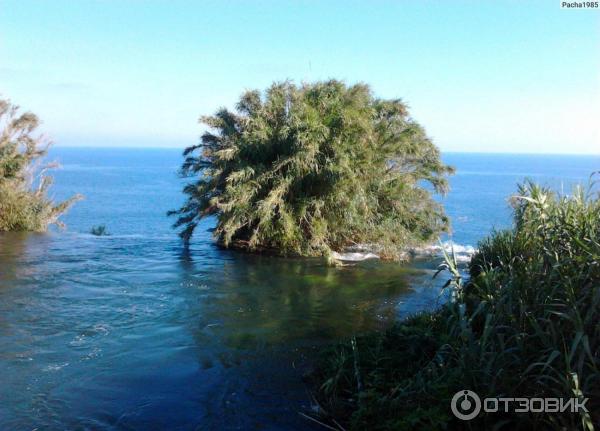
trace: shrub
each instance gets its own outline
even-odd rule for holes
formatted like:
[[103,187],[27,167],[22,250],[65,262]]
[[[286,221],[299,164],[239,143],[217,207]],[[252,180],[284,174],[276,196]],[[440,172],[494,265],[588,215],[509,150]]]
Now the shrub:
[[45,231],[49,224],[61,224],[57,218],[67,210],[74,201],[81,199],[78,195],[66,201],[56,204],[46,197],[46,193],[52,181],[51,177],[45,175],[46,171],[56,165],[39,166],[46,153],[49,144],[40,136],[33,136],[39,125],[39,120],[35,115],[29,112],[19,114],[17,106],[12,105],[9,101],[0,99],[0,231]]
[[[332,360],[332,353],[326,354],[314,378],[318,385],[319,400],[338,417],[350,417],[349,425],[356,429],[407,429],[416,428],[439,429],[592,429],[600,423],[600,200],[590,189],[587,193],[580,189],[570,196],[559,196],[532,183],[525,183],[513,200],[515,219],[513,229],[495,233],[481,243],[469,266],[470,279],[464,284],[451,256],[444,266],[453,273],[454,300],[434,312],[401,322],[384,334],[371,334],[358,339],[355,348],[347,342],[337,348],[344,358],[351,358],[355,349],[359,353],[363,390],[357,391],[352,360]],[[454,418],[449,408],[452,395],[461,389],[471,389],[482,397],[589,398],[588,413],[481,414],[472,421],[462,422]],[[333,385],[330,378],[337,375],[349,376]]]
[[447,188],[446,176],[452,169],[441,163],[439,152],[420,126],[409,116],[406,106],[399,100],[383,100],[374,97],[368,86],[362,84],[349,86],[334,80],[299,86],[286,82],[274,84],[262,95],[257,90],[242,94],[235,113],[223,108],[214,115],[200,119],[213,130],[203,134],[200,144],[187,148],[184,153],[186,157],[181,172],[196,179],[183,190],[189,196],[183,208],[169,213],[180,215],[174,226],[183,228],[180,235],[188,242],[201,218],[215,214],[218,222],[214,233],[220,244],[254,250],[269,250],[284,254],[323,255],[357,243],[377,244],[384,254],[395,255],[400,247],[430,240],[447,227],[447,219],[440,205],[432,199],[430,191],[445,192]]
[[90,231],[90,234],[96,236],[110,236],[110,234],[107,229],[105,225],[99,225],[97,226],[93,226]]

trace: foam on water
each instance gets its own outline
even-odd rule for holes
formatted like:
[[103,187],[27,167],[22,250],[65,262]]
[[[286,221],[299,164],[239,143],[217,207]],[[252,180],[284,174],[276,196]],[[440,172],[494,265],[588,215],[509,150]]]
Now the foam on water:
[[[420,247],[409,248],[403,255],[406,258],[439,258],[444,257],[444,252],[449,255],[454,255],[458,263],[468,263],[476,251],[474,247],[470,245],[464,245],[458,244],[452,241],[446,241],[438,245],[431,245]],[[337,260],[341,261],[356,262],[372,259],[378,259],[381,257],[377,254],[377,247],[361,244],[347,249],[342,253],[332,252],[332,257]]]
[[411,255],[417,257],[444,257],[444,253],[450,255],[454,254],[454,255],[458,263],[468,263],[477,250],[476,248],[470,245],[464,245],[458,244],[452,241],[445,241],[438,245],[431,245],[423,247],[417,247],[410,250]]
[[379,256],[371,252],[345,252],[339,253],[334,251],[332,253],[332,257],[337,260],[355,262],[362,261],[370,259],[379,259]]

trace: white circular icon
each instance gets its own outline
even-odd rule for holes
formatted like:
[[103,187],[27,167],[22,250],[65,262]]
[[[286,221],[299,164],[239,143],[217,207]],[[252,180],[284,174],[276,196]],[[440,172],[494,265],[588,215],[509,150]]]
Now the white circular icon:
[[475,392],[468,390],[461,390],[454,395],[451,401],[451,410],[456,417],[462,420],[470,420],[476,417],[479,413],[481,409],[481,401],[479,397]]

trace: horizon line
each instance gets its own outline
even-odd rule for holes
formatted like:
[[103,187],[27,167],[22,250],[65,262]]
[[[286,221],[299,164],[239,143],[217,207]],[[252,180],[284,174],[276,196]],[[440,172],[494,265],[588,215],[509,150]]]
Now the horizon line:
[[[596,153],[584,153],[552,152],[548,153],[540,152],[521,152],[499,151],[482,151],[460,150],[444,150],[440,149],[441,154],[476,154],[499,155],[514,155],[565,156],[585,156],[600,157],[600,152]],[[80,145],[68,145],[54,144],[49,147],[50,150],[58,148],[87,149],[112,149],[135,150],[178,150],[183,151],[189,146],[176,147],[178,146],[130,146],[92,145],[88,146]]]

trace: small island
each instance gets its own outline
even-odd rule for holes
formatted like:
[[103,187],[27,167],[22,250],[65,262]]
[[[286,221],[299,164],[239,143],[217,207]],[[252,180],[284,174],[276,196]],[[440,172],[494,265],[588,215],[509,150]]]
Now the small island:
[[187,148],[181,171],[183,176],[195,178],[183,189],[188,199],[183,207],[169,214],[180,216],[174,226],[182,228],[180,235],[185,241],[189,241],[199,221],[208,216],[216,216],[217,223],[214,235],[221,246],[285,255],[332,257],[350,247],[361,245],[383,257],[393,259],[402,256],[406,248],[436,241],[439,234],[448,229],[448,220],[441,205],[432,198],[432,193],[446,193],[448,176],[454,169],[441,163],[439,151],[416,121],[410,117],[406,105],[400,100],[377,99],[366,84],[346,85],[340,81],[331,80],[297,86],[290,82],[275,83],[264,92],[248,91],[242,95],[234,112],[223,108],[213,116],[202,117],[202,122],[214,130],[203,134],[200,144]]

